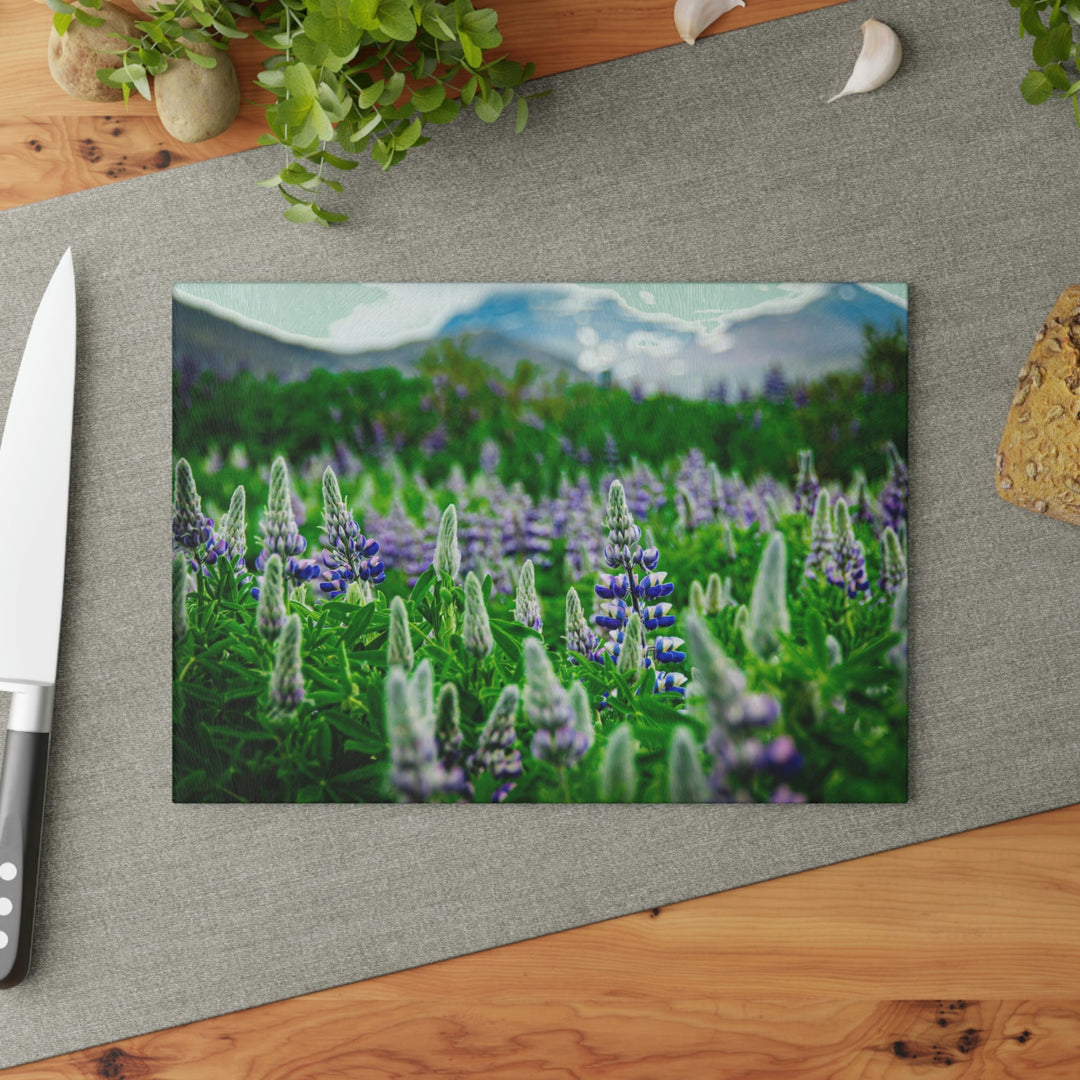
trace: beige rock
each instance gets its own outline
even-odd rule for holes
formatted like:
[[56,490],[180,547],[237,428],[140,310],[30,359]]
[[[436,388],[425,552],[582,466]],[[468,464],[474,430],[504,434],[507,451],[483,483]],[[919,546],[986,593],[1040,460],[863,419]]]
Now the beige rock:
[[155,78],[153,94],[159,118],[170,135],[182,142],[193,143],[210,139],[225,131],[236,117],[240,104],[240,91],[236,71],[226,52],[204,43],[190,46],[193,51],[214,56],[217,62],[213,69],[203,68],[184,57],[170,60],[168,70]]
[[137,33],[132,16],[127,12],[105,1],[100,9],[91,13],[106,20],[100,27],[89,27],[73,19],[65,35],[60,35],[53,26],[48,45],[48,60],[50,73],[61,88],[71,96],[86,100],[103,102],[122,100],[122,91],[104,85],[97,79],[96,70],[107,67],[119,68],[119,58],[112,53],[124,44],[116,34],[133,36]]

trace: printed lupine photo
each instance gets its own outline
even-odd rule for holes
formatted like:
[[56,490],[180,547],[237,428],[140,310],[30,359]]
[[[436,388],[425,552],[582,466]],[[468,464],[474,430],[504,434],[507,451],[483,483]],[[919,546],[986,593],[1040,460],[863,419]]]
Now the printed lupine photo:
[[174,799],[181,802],[672,803],[903,802],[907,793],[907,287],[894,284],[391,284],[275,285],[179,284],[174,291],[174,486],[173,491]]

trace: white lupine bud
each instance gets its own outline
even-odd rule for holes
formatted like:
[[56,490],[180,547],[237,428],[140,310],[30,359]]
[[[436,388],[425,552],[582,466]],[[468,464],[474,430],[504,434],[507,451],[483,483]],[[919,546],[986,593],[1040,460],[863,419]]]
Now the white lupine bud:
[[601,796],[605,801],[626,803],[633,802],[637,787],[637,778],[635,764],[636,745],[633,736],[631,725],[624,722],[614,730],[608,740],[599,769],[599,783]]
[[790,633],[790,617],[787,606],[786,557],[786,547],[782,533],[773,533],[766,545],[752,590],[748,621],[744,635],[748,647],[759,657],[768,658],[775,654],[780,645],[780,635]]
[[669,799],[671,803],[700,803],[709,801],[709,792],[707,782],[700,760],[699,749],[689,729],[680,725],[674,732],[670,745],[668,765],[669,787]]
[[387,648],[387,658],[390,668],[397,666],[408,672],[412,670],[414,659],[414,652],[411,639],[407,610],[401,596],[395,596],[391,601],[389,611],[389,626]]
[[457,510],[455,505],[451,503],[442,514],[435,551],[434,565],[438,579],[453,582],[460,571],[461,557],[457,532]]

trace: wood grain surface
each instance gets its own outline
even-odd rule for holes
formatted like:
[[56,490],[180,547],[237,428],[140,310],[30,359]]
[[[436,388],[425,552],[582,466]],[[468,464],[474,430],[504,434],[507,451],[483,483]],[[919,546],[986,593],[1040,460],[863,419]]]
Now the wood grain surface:
[[1078,806],[253,1009],[1,1072],[4,1080],[379,1080],[394,1077],[628,1080],[901,1080],[942,1075],[969,1080],[1078,1080],[1080,1070],[1080,812]]
[[[238,120],[223,136],[197,144],[183,144],[171,138],[157,120],[153,105],[137,96],[128,104],[82,102],[64,94],[50,77],[45,59],[52,12],[31,0],[0,0],[4,29],[5,62],[0,71],[0,99],[5,105],[0,123],[0,210],[145,173],[252,148],[265,129],[260,103],[269,97],[252,84],[267,51],[251,38],[229,46],[240,80],[243,102]],[[677,43],[670,0],[492,0],[498,10],[506,55],[536,63],[539,77]],[[756,0],[725,15],[712,34],[841,3],[846,0]]]

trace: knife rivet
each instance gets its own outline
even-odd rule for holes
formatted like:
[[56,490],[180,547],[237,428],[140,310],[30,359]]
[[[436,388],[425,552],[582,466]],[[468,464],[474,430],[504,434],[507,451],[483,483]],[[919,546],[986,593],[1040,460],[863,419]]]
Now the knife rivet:
[[0,897],[0,917],[10,915],[13,909],[13,904],[10,898],[4,897]]
[[10,862],[5,862],[0,865],[0,880],[9,882],[15,879],[18,872],[16,866]]

